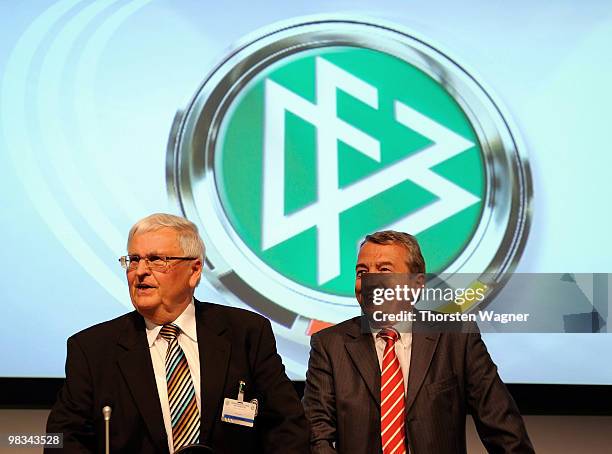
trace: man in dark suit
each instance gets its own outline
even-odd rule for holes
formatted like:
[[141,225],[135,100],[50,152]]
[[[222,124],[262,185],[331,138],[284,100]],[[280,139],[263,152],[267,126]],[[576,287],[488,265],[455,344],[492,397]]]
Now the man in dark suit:
[[[276,351],[275,340],[268,320],[249,311],[196,301],[192,296],[202,273],[204,246],[195,225],[186,219],[166,214],[155,214],[141,220],[131,229],[128,240],[128,255],[119,259],[126,272],[131,299],[136,311],[85,330],[69,338],[66,365],[66,381],[49,416],[46,432],[64,433],[64,453],[103,452],[105,446],[103,407],[111,406],[110,433],[110,451],[114,453],[167,453],[198,442],[212,447],[215,453],[308,453],[308,430],[302,406]],[[258,408],[253,427],[221,420],[225,398],[247,401],[257,398]]]
[[[490,453],[534,453],[533,449],[517,407],[501,380],[481,338],[478,333],[412,331],[400,334],[390,326],[368,332],[363,331],[361,316],[321,331],[311,337],[311,350],[303,402],[311,427],[311,453],[372,454],[376,453],[455,454],[466,452],[465,421],[468,412],[472,413],[480,438]],[[367,236],[360,249],[356,271],[355,297],[362,303],[361,278],[364,273],[425,273],[425,263],[415,238],[405,233],[386,231]]]

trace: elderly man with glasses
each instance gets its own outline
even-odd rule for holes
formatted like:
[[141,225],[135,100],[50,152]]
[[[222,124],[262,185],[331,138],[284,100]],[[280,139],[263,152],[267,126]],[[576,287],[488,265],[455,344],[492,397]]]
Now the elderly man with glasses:
[[[285,373],[268,320],[249,311],[196,301],[192,295],[201,278],[205,249],[195,225],[184,218],[166,214],[154,214],[139,221],[131,229],[128,239],[128,254],[118,259],[126,272],[131,299],[136,311],[87,329],[69,338],[66,365],[66,381],[50,414],[47,425],[47,433],[64,433],[63,449],[48,452],[103,452],[106,443],[104,413],[110,417],[110,452],[141,453],[170,453],[194,444],[208,445],[216,453],[308,453],[308,429],[300,401]],[[255,406],[246,402],[257,400],[256,416],[251,412]]]

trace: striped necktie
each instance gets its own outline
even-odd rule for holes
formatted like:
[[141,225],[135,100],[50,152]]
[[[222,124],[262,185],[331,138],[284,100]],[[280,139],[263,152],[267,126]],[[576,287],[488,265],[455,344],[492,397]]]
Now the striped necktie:
[[186,357],[178,342],[178,336],[180,332],[180,328],[172,323],[162,327],[160,334],[168,343],[168,348],[165,361],[167,386],[172,428],[172,434],[174,451],[185,445],[198,442],[200,431],[200,418],[196,401],[195,391]]
[[405,405],[403,376],[398,358],[395,352],[395,344],[399,337],[398,332],[392,329],[384,329],[379,332],[378,337],[382,338],[386,343],[383,356],[381,378],[381,437],[383,454],[406,454],[405,425]]

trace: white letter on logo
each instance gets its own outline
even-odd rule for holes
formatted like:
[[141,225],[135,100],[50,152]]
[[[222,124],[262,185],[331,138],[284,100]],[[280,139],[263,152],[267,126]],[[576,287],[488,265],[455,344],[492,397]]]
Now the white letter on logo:
[[[378,141],[336,116],[337,89],[340,89],[375,109],[378,109],[378,94],[375,88],[322,58],[316,57],[316,95],[317,103],[313,104],[268,78],[265,83],[265,121],[263,171],[262,251],[268,249],[314,226],[317,232],[318,284],[325,283],[340,274],[340,244],[339,213],[345,209],[338,185],[338,153],[337,144],[338,139],[372,159],[380,162],[380,145]],[[285,180],[285,114],[287,110],[317,127],[317,202],[287,216],[284,212]]]

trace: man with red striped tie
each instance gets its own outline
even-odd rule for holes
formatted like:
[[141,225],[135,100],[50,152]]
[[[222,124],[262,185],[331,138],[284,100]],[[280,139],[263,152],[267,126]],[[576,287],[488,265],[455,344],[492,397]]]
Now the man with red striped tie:
[[[446,332],[424,332],[416,330],[398,330],[386,323],[375,325],[366,322],[367,330],[362,329],[366,315],[362,315],[321,331],[313,335],[303,403],[311,426],[311,453],[316,454],[332,453],[361,454],[457,454],[466,453],[466,414],[471,413],[482,441],[489,452],[530,454],[534,452],[518,409],[502,381],[478,333]],[[356,268],[355,295],[364,307],[361,291],[363,273],[410,273],[417,286],[424,283],[425,263],[416,239],[409,234],[392,231],[384,231],[368,235],[361,245]]]

